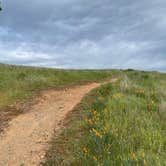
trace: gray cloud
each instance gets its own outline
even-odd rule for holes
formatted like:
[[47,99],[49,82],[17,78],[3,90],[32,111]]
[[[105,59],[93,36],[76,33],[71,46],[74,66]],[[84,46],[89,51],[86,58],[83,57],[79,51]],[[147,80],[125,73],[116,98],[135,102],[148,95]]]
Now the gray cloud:
[[69,68],[132,68],[150,70],[157,70],[166,71],[166,49],[165,45],[166,41],[166,1],[162,0],[141,0],[137,1],[129,0],[97,0],[93,1],[85,0],[63,0],[59,1],[49,0],[45,1],[37,0],[14,0],[16,1],[7,0],[3,2],[4,8],[3,12],[0,13],[0,61],[4,63],[9,63],[29,65],[34,65],[50,67]]

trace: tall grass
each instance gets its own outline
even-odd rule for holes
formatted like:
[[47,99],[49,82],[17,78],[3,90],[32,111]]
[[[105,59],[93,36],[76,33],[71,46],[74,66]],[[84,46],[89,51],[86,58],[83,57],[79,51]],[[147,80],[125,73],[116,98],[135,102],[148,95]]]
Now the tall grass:
[[50,69],[42,68],[26,67],[7,65],[0,64],[0,133],[11,119],[17,115],[23,112],[31,102],[33,98],[39,91],[51,88],[67,87],[68,86],[76,85],[93,81],[102,81],[108,78],[108,79],[114,76],[118,71],[114,70],[115,71],[83,70],[66,70]]
[[88,97],[82,103],[73,113],[70,117],[67,124],[67,128],[63,130],[61,134],[52,140],[52,145],[47,155],[47,159],[43,165],[65,165],[102,166],[145,166],[143,165],[152,166],[166,166],[166,138],[165,126],[166,116],[166,74],[130,71],[121,73],[121,78],[117,83],[106,85],[95,91]]
[[111,71],[90,71],[86,70],[82,71],[62,70],[50,69],[36,68],[24,67],[5,65],[1,65],[0,63],[0,110],[2,110],[6,107],[12,107],[16,106],[18,102],[24,102],[31,97],[35,93],[40,90],[49,88],[50,87],[61,87],[70,85],[79,84],[84,82],[95,81],[101,81],[107,78],[110,78],[114,72],[115,71],[109,72]]

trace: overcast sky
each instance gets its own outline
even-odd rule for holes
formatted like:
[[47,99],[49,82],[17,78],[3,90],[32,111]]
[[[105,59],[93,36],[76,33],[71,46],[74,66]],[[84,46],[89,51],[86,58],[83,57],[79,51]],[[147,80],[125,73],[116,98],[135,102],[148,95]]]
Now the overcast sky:
[[81,0],[2,0],[3,10],[0,14],[0,63],[7,63],[18,64],[62,68],[91,68],[129,68],[166,71],[166,0]]

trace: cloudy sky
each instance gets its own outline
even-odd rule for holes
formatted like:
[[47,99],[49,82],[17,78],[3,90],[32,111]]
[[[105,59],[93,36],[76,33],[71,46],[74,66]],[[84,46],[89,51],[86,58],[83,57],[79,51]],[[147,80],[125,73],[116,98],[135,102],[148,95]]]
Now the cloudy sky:
[[129,68],[166,71],[166,0],[139,0],[137,1],[131,0],[50,0],[2,0],[3,10],[0,14],[0,63],[7,63],[18,64],[62,68],[91,68]]

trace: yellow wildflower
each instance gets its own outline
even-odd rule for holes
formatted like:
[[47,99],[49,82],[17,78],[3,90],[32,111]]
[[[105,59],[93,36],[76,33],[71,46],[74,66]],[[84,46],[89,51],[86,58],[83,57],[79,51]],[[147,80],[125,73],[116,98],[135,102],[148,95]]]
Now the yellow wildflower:
[[101,136],[100,131],[99,133],[96,129],[92,128],[92,130],[95,134],[97,136],[101,139],[102,139],[102,134]]
[[93,160],[97,161],[97,159],[94,155],[93,158]]
[[96,130],[93,128],[92,129],[92,130],[95,134]]
[[143,159],[145,157],[145,153],[143,151],[142,156]]
[[91,125],[93,123],[92,120],[93,119],[88,119],[88,121]]
[[93,111],[93,115],[96,116],[97,115],[97,111]]
[[102,139],[102,135],[98,132],[95,134],[101,139]]
[[153,105],[154,103],[153,99],[152,101],[151,99],[150,104]]
[[144,160],[143,162],[145,166],[147,164],[147,162],[144,158]]
[[134,153],[132,153],[132,158],[135,159],[136,159],[136,154]]
[[105,127],[103,129],[105,134],[107,132],[107,128]]
[[83,151],[84,153],[88,153],[88,149],[85,147],[84,146]]

